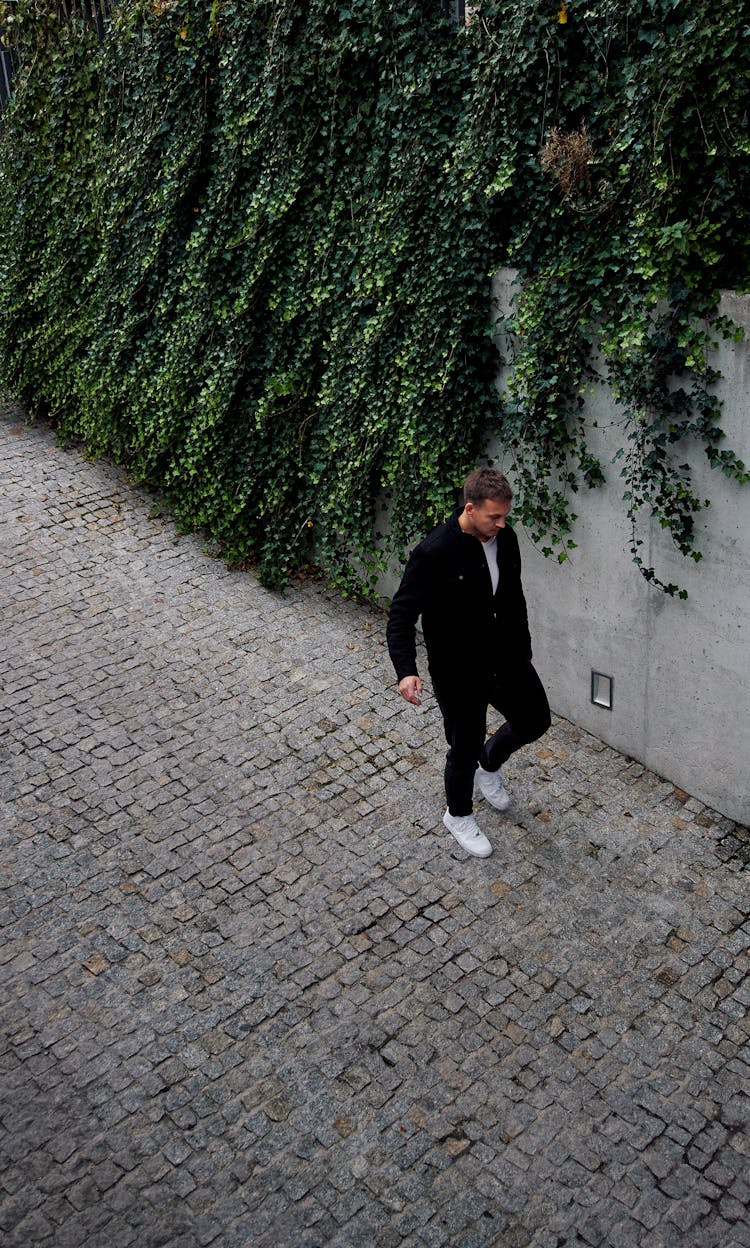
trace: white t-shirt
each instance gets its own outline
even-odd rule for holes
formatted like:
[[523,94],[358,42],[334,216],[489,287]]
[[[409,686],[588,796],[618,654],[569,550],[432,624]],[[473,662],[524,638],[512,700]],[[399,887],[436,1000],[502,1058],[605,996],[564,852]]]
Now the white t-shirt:
[[497,539],[494,537],[489,540],[482,543],[485,556],[487,560],[492,582],[493,596],[497,590],[499,582],[499,570],[497,560]]

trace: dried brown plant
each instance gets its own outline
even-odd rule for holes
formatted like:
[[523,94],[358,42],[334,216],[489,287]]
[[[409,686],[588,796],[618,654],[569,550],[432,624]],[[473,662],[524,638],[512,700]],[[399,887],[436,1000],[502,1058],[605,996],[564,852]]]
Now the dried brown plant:
[[595,157],[595,149],[584,124],[580,130],[567,133],[556,127],[550,131],[540,157],[541,168],[550,175],[565,198],[576,192],[591,193],[590,166]]

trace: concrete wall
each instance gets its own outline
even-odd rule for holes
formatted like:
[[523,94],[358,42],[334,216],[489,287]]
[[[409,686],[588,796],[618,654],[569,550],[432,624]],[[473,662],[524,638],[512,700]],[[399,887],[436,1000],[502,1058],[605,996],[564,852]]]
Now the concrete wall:
[[[671,598],[647,584],[630,559],[628,525],[622,496],[625,486],[613,457],[623,441],[622,414],[604,386],[589,398],[586,413],[590,445],[602,462],[607,478],[605,486],[575,495],[572,508],[579,516],[572,536],[578,545],[564,566],[540,554],[520,525],[515,526],[521,543],[535,661],[556,711],[736,821],[750,823],[750,486],[742,487],[710,468],[702,450],[689,450],[698,494],[712,499],[712,506],[695,519],[701,563],[682,557],[658,525],[645,525],[644,558],[666,582],[673,581],[689,592],[687,601]],[[746,342],[721,345],[718,354],[727,443],[750,464],[750,298],[725,294],[722,311],[747,329]],[[591,704],[591,669],[610,675],[614,681],[612,710]],[[497,311],[506,310],[513,295],[515,274],[507,270],[497,274],[492,291]],[[510,464],[500,445],[491,448],[492,459],[512,476]],[[398,576],[385,578],[381,591],[392,595]]]
[[[709,466],[702,450],[688,450],[699,495],[711,498],[712,506],[697,518],[697,544],[704,557],[698,564],[680,555],[658,524],[645,525],[644,558],[666,582],[673,581],[689,592],[687,601],[671,598],[647,584],[630,559],[628,526],[622,496],[625,486],[613,457],[623,441],[622,414],[603,386],[588,401],[586,412],[589,442],[605,467],[607,485],[575,495],[572,507],[579,516],[573,536],[578,546],[565,566],[543,557],[519,527],[536,662],[556,711],[735,820],[750,824],[750,486],[742,487]],[[750,464],[750,299],[727,293],[721,310],[746,329],[747,339],[741,344],[722,344],[717,355],[727,444]],[[612,711],[591,704],[591,669],[611,675],[615,681]],[[499,311],[506,309],[513,292],[514,273],[505,270],[496,276],[493,294]],[[505,467],[502,447],[495,447],[496,462]]]

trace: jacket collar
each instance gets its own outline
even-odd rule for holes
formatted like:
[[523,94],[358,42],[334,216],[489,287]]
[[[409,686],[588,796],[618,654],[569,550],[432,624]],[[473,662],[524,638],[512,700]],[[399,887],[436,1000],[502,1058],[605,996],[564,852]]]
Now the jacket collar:
[[473,540],[473,535],[465,533],[461,527],[459,521],[459,517],[464,508],[459,506],[454,509],[447,521],[448,527],[454,535],[458,535],[461,538]]
[[[455,508],[447,520],[446,524],[449,530],[454,534],[464,539],[476,541],[481,545],[480,539],[472,537],[473,535],[465,533],[461,527],[458,518],[463,510],[461,506]],[[507,528],[498,529],[496,536],[498,549],[505,540],[505,536],[507,532]]]

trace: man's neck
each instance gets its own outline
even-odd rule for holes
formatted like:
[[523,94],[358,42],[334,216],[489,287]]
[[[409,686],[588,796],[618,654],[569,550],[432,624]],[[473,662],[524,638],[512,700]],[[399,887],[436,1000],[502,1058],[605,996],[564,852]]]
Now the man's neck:
[[465,510],[458,515],[458,522],[461,529],[465,534],[472,536],[481,541],[485,540],[476,533],[470,520],[467,518]]
[[465,513],[461,512],[458,517],[458,522],[460,527],[463,532],[474,537],[485,545],[489,542],[495,540],[495,536],[487,538],[475,532],[469,521],[465,518]]

